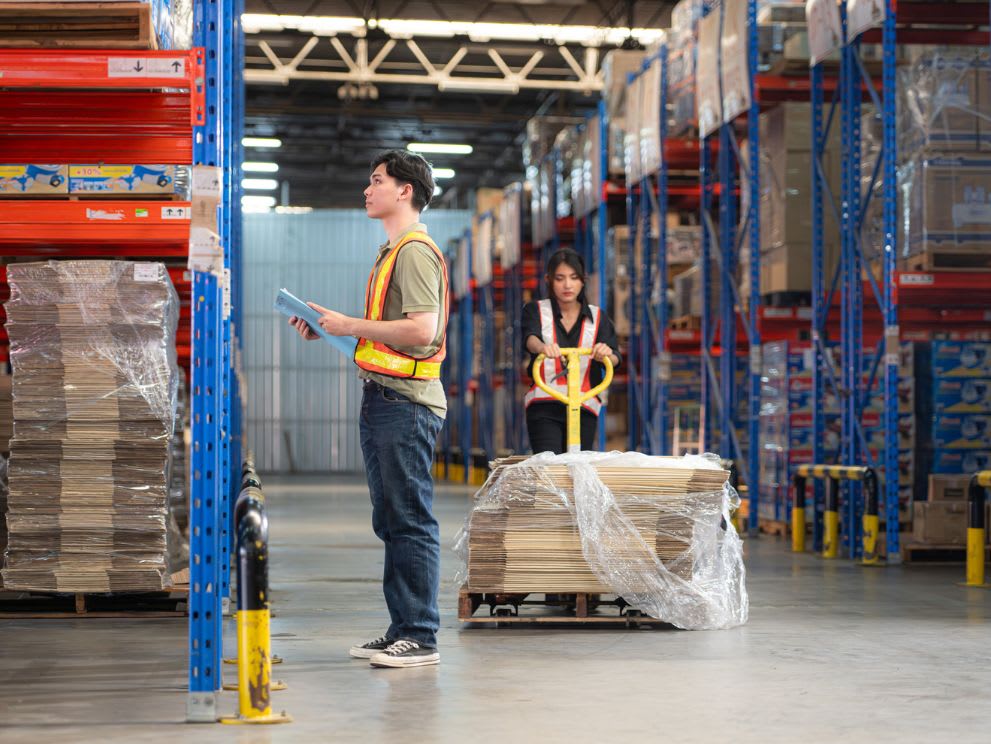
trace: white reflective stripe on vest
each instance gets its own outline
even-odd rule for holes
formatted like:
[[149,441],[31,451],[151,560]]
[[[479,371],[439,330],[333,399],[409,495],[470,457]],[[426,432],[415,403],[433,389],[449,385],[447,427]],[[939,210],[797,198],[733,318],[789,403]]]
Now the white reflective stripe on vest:
[[[598,306],[588,305],[592,315],[591,323],[584,315],[581,319],[582,325],[578,348],[593,348],[598,331],[600,315]],[[547,344],[546,339],[551,339],[550,343],[558,344],[552,304],[550,299],[538,301],[542,337]],[[543,363],[543,377],[547,386],[559,392],[564,396],[568,395],[567,377],[565,372],[558,381],[554,379],[558,373],[556,360],[546,359]],[[535,385],[525,394],[524,402],[526,407],[537,401],[558,401],[545,391]],[[579,359],[582,390],[587,391],[591,389],[589,382],[589,371],[592,358],[583,354]],[[597,397],[584,402],[583,407],[597,416],[601,409],[601,403]]]

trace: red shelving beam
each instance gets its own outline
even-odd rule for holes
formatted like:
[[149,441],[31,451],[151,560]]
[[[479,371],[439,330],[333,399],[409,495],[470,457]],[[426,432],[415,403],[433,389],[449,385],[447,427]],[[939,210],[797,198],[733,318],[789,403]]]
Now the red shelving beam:
[[127,199],[111,200],[0,200],[0,251],[3,255],[34,256],[70,255],[80,257],[112,256],[171,257],[185,257],[188,252],[190,221],[190,203],[182,202]]
[[[189,126],[203,125],[205,118],[205,80],[204,49],[197,48],[186,51],[126,50],[0,49],[0,87],[7,89],[103,89],[126,90],[177,89],[186,91],[189,103]],[[73,119],[84,120],[86,111],[79,111]]]

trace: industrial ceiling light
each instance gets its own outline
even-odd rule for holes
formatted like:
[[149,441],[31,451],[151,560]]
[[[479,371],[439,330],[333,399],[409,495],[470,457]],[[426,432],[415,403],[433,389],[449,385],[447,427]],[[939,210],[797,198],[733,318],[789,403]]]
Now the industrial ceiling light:
[[242,171],[250,173],[276,173],[279,169],[279,164],[272,162],[265,162],[247,161],[242,163]]
[[432,171],[433,177],[436,179],[449,179],[455,177],[455,170],[448,168],[433,168]]
[[287,206],[276,206],[274,211],[278,214],[307,214],[313,211],[313,207]]
[[250,195],[246,195],[241,197],[242,210],[246,213],[264,213],[269,211],[276,204],[276,200],[273,196]]
[[259,137],[245,137],[241,140],[244,147],[259,148],[269,148],[274,149],[282,147],[282,142],[279,138]]
[[474,42],[505,41],[532,42],[552,41],[557,44],[579,44],[587,46],[619,45],[632,36],[642,45],[647,46],[664,38],[664,31],[660,29],[565,25],[470,22],[453,22],[437,20],[391,19],[370,20],[366,26],[362,19],[353,17],[272,15],[268,14],[242,14],[242,25],[246,33],[275,32],[291,29],[311,33],[318,36],[331,36],[342,33],[358,37],[365,37],[368,29],[379,29],[395,39],[408,39],[420,37],[447,38],[466,36]]
[[445,154],[467,155],[473,153],[473,146],[466,144],[424,143],[419,142],[415,142],[407,144],[407,150],[418,153]]
[[[438,82],[438,87],[440,91],[461,92],[475,92],[481,89],[480,80],[460,80],[456,78],[449,78]],[[501,80],[497,78],[484,78],[484,92],[515,94],[519,93],[519,86],[516,82],[509,80]]]
[[251,178],[246,178],[241,180],[243,189],[258,190],[276,190],[279,186],[278,180],[273,179]]

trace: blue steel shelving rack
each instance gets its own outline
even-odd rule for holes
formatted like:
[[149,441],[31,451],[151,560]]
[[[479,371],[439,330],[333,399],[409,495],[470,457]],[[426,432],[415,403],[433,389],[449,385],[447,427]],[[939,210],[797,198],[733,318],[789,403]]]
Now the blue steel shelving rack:
[[[479,444],[487,463],[493,460],[496,454],[494,441],[495,433],[494,391],[496,378],[495,363],[495,307],[493,282],[495,273],[493,265],[488,281],[482,285],[475,280],[473,290],[477,295],[477,315],[480,319],[480,335],[477,388],[482,394],[476,396],[475,401],[477,405]],[[485,220],[493,221],[494,216],[488,212],[475,218],[477,225]],[[494,243],[495,236],[493,231],[491,239]],[[492,244],[486,247],[491,250]]]
[[[902,3],[900,18],[897,0],[886,0],[882,24],[855,37],[847,27],[846,4],[839,5],[843,35],[839,89],[825,123],[823,119],[824,80],[821,65],[811,68],[813,143],[817,163],[812,182],[813,234],[813,337],[816,360],[813,373],[814,411],[814,459],[822,462],[825,419],[823,408],[826,383],[845,392],[842,410],[843,448],[839,455],[843,464],[882,467],[885,474],[898,474],[898,397],[899,345],[902,334],[897,286],[898,230],[898,163],[896,58],[898,43],[988,45],[988,32],[975,29],[987,22],[981,3],[942,4]],[[882,116],[882,148],[865,191],[860,184],[862,149],[861,110],[865,92]],[[841,204],[837,206],[825,186],[821,157],[834,122],[837,97],[840,105],[843,153]],[[842,495],[842,546],[850,558],[860,557],[863,501],[859,484],[847,484]],[[881,462],[876,462],[867,446],[861,418],[883,360],[883,450]],[[880,284],[868,270],[860,233],[872,198],[882,198],[883,243]],[[886,522],[886,549],[889,563],[900,561],[899,488],[898,477],[885,477],[881,506]],[[866,380],[862,377],[865,294],[877,304],[883,327]],[[827,289],[824,270],[823,233],[825,216],[831,213],[839,220],[841,229],[840,264]],[[826,350],[827,318],[838,283],[841,295],[840,344],[843,368],[839,381]],[[865,42],[882,44],[881,86],[879,91],[861,56],[861,44]],[[821,523],[814,521],[815,548],[821,549]],[[814,494],[818,512],[822,502],[821,483]],[[874,197],[879,182],[880,194]]]
[[224,608],[228,601],[231,540],[230,518],[233,493],[239,481],[240,464],[231,456],[239,452],[240,403],[231,374],[232,345],[231,324],[232,312],[225,311],[225,283],[229,288],[229,306],[233,309],[240,290],[239,212],[235,201],[240,191],[240,134],[243,115],[243,85],[241,75],[244,37],[239,23],[242,0],[199,0],[194,6],[194,44],[205,48],[205,79],[206,115],[204,125],[194,130],[193,163],[220,167],[224,176],[218,219],[225,271],[229,272],[229,282],[207,272],[193,272],[192,395],[192,477],[190,542],[189,690],[187,700],[187,720],[191,722],[216,722],[217,694],[222,685],[221,664]]
[[[756,535],[758,530],[760,447],[759,417],[761,401],[762,357],[761,353],[760,234],[760,164],[758,78],[759,60],[759,32],[757,22],[757,0],[747,0],[748,58],[750,105],[747,113],[748,157],[744,166],[733,122],[727,122],[702,142],[700,157],[702,243],[700,255],[702,298],[711,297],[711,261],[714,257],[719,267],[720,293],[718,323],[720,353],[718,373],[714,359],[716,324],[709,315],[707,302],[703,301],[701,355],[703,448],[712,451],[711,431],[708,424],[715,413],[720,425],[719,455],[734,461],[748,489],[750,534]],[[750,351],[746,377],[748,401],[746,424],[748,435],[747,449],[742,448],[737,435],[736,394],[737,307],[742,308],[742,300],[733,274],[745,236],[749,238],[750,253],[748,269],[750,282],[748,308],[739,315]],[[749,194],[747,215],[739,215],[735,193]],[[723,60],[721,46],[717,61],[722,102]],[[718,194],[719,226],[718,231],[711,216]],[[719,146],[715,173],[713,167],[713,140],[718,137]],[[705,12],[725,13],[724,5],[720,3],[707,8]]]
[[[661,153],[660,166],[656,173],[645,173],[638,184],[627,184],[627,226],[629,230],[628,264],[631,281],[630,306],[631,334],[628,365],[629,375],[629,447],[631,451],[642,451],[654,455],[670,454],[669,428],[668,385],[670,378],[670,357],[668,345],[669,308],[666,292],[668,284],[667,237],[667,216],[669,204],[668,181],[668,159],[664,148],[668,138],[668,48],[663,44],[657,53],[645,59],[639,72],[628,77],[628,85],[645,73],[656,61],[660,66],[660,98],[658,128]],[[642,233],[642,261],[637,265],[634,247],[638,228]],[[653,302],[655,258],[657,277],[661,290],[657,303]],[[658,235],[655,243],[651,226],[653,213],[658,215]]]
[[505,330],[508,336],[506,346],[508,353],[503,367],[499,370],[506,393],[506,404],[503,413],[507,448],[517,454],[524,451],[526,438],[522,404],[524,392],[520,376],[523,343],[522,334],[523,281],[524,247],[528,242],[525,232],[523,193],[522,184],[515,184],[512,188],[518,192],[519,200],[519,230],[520,254],[515,265],[509,268],[503,267],[504,299],[506,318]]

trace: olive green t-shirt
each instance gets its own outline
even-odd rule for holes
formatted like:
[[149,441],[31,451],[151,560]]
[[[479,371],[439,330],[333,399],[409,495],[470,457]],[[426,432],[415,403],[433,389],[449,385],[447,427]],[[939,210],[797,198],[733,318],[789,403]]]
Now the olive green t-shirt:
[[[428,245],[419,241],[412,241],[403,247],[397,257],[385,300],[383,320],[400,320],[408,313],[421,312],[438,312],[438,332],[431,346],[397,346],[395,350],[413,357],[422,358],[432,356],[440,347],[444,335],[445,311],[444,285],[440,259]],[[439,379],[429,380],[402,379],[359,369],[358,378],[372,380],[405,396],[414,402],[426,406],[438,416],[445,418],[447,409],[445,391]],[[420,222],[404,230],[395,240],[380,247],[375,266],[376,278],[383,260],[395,245],[411,231],[426,232],[426,226]]]

